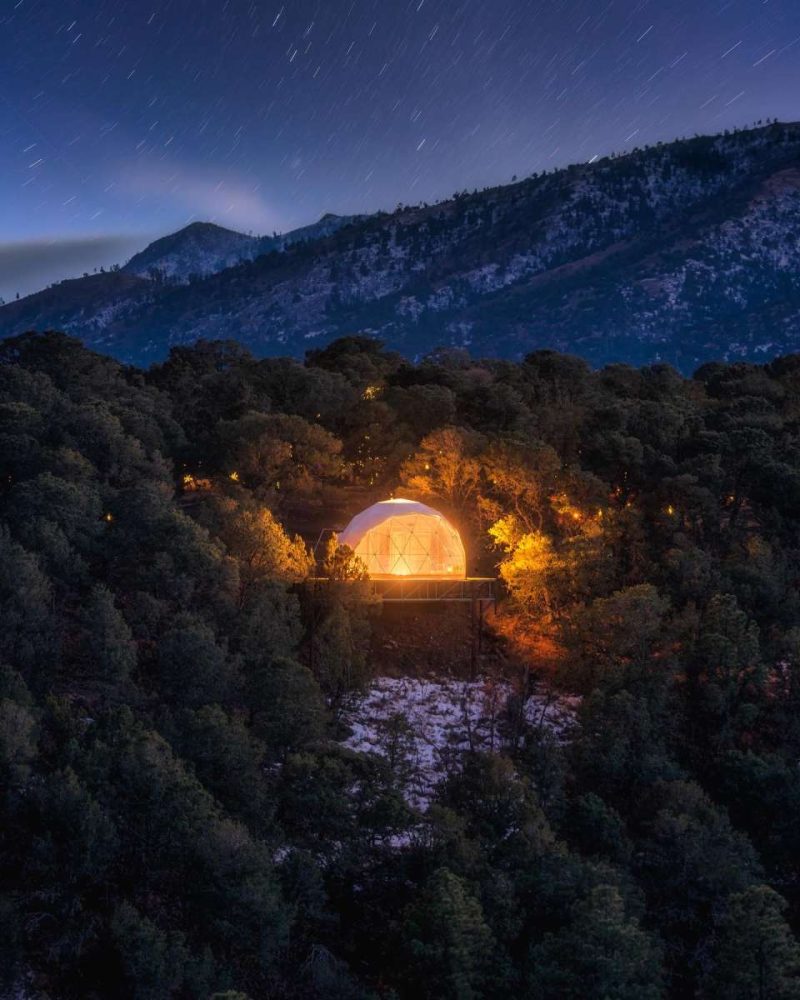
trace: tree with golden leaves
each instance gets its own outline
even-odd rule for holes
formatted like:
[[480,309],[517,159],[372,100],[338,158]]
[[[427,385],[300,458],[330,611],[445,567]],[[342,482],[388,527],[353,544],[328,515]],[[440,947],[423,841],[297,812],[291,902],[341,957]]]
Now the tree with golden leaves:
[[212,497],[200,517],[203,522],[223,542],[238,565],[240,582],[240,600],[244,601],[246,595],[255,584],[264,581],[297,582],[306,578],[312,570],[313,561],[303,540],[298,536],[290,536],[268,508],[260,505],[240,503],[232,497]]
[[561,461],[553,449],[541,444],[525,447],[504,442],[491,446],[481,460],[485,482],[479,500],[480,513],[484,523],[498,520],[511,514],[527,532],[542,531],[549,508],[549,498],[556,488],[561,470]]
[[446,427],[427,435],[422,441],[416,453],[404,463],[401,469],[401,483],[415,493],[428,497],[439,498],[455,509],[462,510],[476,500],[481,482],[481,462],[479,456],[483,442],[481,436],[471,431],[457,427]]
[[532,617],[552,616],[557,576],[564,568],[563,560],[555,550],[551,538],[539,531],[526,531],[524,526],[514,514],[499,519],[488,531],[495,543],[507,553],[499,567],[501,577],[508,587],[514,601],[524,615]]

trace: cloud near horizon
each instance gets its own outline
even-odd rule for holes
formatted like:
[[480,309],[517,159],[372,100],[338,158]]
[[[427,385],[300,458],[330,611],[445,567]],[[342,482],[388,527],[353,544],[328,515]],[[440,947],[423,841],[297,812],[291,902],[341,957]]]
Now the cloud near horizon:
[[[116,264],[123,264],[152,241],[193,221],[207,221],[242,231],[266,234],[287,229],[285,222],[267,203],[256,185],[248,184],[239,178],[217,178],[182,164],[139,163],[121,168],[115,183],[116,194],[142,201],[153,200],[162,201],[173,221],[166,222],[164,232],[147,235],[124,234],[59,237],[0,242],[0,296],[6,301],[38,291],[52,283]],[[185,210],[187,214],[183,219],[176,218],[176,213]]]
[[52,283],[68,278],[78,277],[97,268],[124,263],[150,241],[146,237],[129,235],[95,236],[71,238],[38,239],[10,242],[0,242],[0,296],[8,302],[17,295],[23,296],[42,289]]
[[283,229],[285,221],[275,209],[267,203],[259,189],[260,185],[248,183],[241,179],[215,175],[182,165],[174,165],[138,163],[122,170],[119,182],[120,191],[145,199],[152,198],[165,200],[171,207],[181,206],[189,213],[183,224],[195,221],[208,221],[231,228],[260,235]]

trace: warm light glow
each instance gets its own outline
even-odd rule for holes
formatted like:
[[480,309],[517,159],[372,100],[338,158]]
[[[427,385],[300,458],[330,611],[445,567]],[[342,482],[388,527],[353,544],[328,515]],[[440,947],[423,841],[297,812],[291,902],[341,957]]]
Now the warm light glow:
[[550,497],[555,513],[561,517],[577,524],[582,522],[587,519],[591,520],[592,516],[591,513],[586,514],[570,501],[569,497],[566,494],[562,493]]
[[240,476],[238,471],[232,471],[229,475],[230,480],[234,482],[240,482]]
[[366,400],[372,400],[378,397],[382,390],[382,386],[370,385],[363,389],[362,398]]
[[355,517],[339,537],[339,542],[350,547],[362,561],[372,578],[411,577],[463,579],[466,575],[466,560],[463,545],[457,531],[442,514],[423,504],[400,498],[394,498],[374,505]]
[[113,515],[109,512],[104,515],[104,520],[108,523],[109,523],[113,522]]
[[182,485],[185,492],[194,492],[202,490],[209,490],[213,487],[211,480],[206,478],[199,478],[189,473],[182,475]]

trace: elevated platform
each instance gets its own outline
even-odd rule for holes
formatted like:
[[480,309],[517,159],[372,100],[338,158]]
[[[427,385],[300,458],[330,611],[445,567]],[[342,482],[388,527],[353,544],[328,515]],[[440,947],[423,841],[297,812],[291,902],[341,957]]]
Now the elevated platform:
[[[496,578],[472,577],[457,580],[417,577],[397,577],[372,578],[368,582],[373,595],[380,600],[383,610],[382,618],[390,617],[397,622],[402,620],[416,622],[421,616],[436,615],[442,613],[459,615],[460,635],[468,644],[471,676],[475,678],[483,646],[485,614],[495,605],[494,587]],[[317,592],[332,584],[328,577],[310,577],[303,584]],[[430,648],[438,648],[435,643],[427,643]]]
[[[396,576],[372,578],[368,581],[374,594],[385,603],[429,603],[454,602],[476,604],[492,604],[495,600],[494,589],[495,579],[488,577],[471,577],[453,580],[423,577]],[[323,587],[329,582],[327,577],[309,577],[305,583],[315,587]]]
[[494,601],[494,579],[478,577],[455,580],[417,577],[372,578],[371,583],[375,593],[386,603],[412,602],[419,603],[442,602],[457,602],[466,603]]

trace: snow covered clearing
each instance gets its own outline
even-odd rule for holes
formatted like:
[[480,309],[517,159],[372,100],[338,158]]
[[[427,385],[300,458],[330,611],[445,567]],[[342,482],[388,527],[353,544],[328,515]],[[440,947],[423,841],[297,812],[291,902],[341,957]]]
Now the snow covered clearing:
[[[507,682],[481,678],[474,681],[380,677],[374,681],[368,692],[350,705],[344,720],[352,732],[344,745],[356,751],[376,754],[388,758],[403,779],[407,801],[415,808],[425,811],[437,785],[458,766],[463,753],[468,750],[501,752],[508,747],[508,703],[513,690]],[[558,698],[543,693],[530,696],[524,704],[524,718],[530,725],[545,726],[559,739],[564,739],[575,722],[576,698]]]

